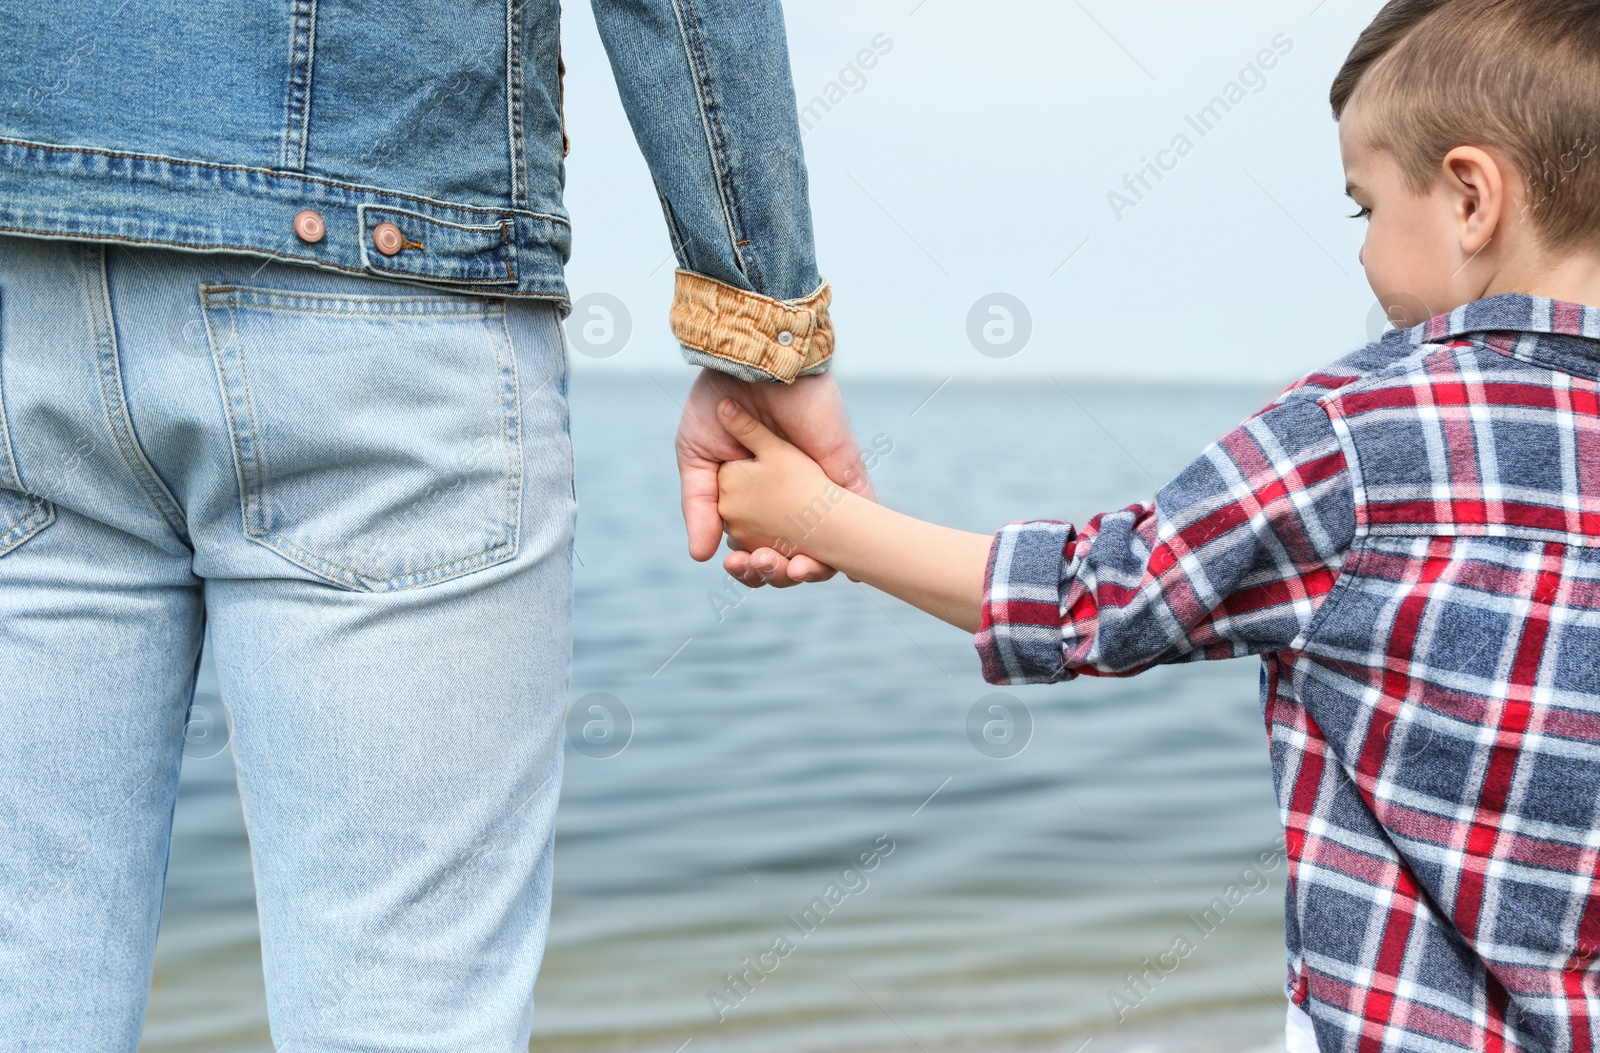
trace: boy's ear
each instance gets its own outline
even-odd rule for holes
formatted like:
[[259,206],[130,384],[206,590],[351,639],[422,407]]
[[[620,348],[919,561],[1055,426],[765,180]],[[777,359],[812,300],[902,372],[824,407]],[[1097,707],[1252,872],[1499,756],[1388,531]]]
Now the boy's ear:
[[1463,146],[1452,149],[1441,164],[1447,191],[1453,196],[1454,213],[1459,229],[1462,251],[1470,257],[1482,251],[1500,230],[1507,209],[1512,207],[1506,170],[1502,162],[1487,150],[1473,146]]

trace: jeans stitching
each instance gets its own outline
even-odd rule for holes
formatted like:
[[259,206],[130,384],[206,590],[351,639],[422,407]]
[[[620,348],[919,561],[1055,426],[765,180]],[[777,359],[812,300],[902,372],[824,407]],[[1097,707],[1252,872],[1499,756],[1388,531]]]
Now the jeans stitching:
[[35,495],[25,495],[33,509],[9,531],[0,541],[0,556],[8,553],[54,522],[56,518],[56,510],[52,503]]
[[[243,397],[243,405],[248,417],[250,460],[252,483],[248,499],[243,509],[247,536],[252,522],[265,519],[261,506],[264,500],[265,478],[259,426],[244,360],[242,333],[239,325],[237,300],[230,298],[228,302],[230,325],[230,342],[229,347]],[[263,524],[260,529],[266,533],[268,528]]]
[[463,311],[437,310],[399,311],[380,310],[370,311],[329,307],[301,306],[286,304],[246,303],[252,310],[274,311],[292,314],[321,314],[333,316],[378,318],[396,320],[459,317],[476,313],[469,310]]
[[378,592],[399,591],[451,576],[459,571],[495,564],[516,555],[516,544],[509,540],[475,554],[385,579],[372,577],[315,555],[275,531],[262,529],[259,533],[246,535],[250,539],[271,549],[298,565],[321,576],[349,586],[357,591]]
[[27,509],[26,513],[12,525],[0,540],[0,556],[8,553],[55,520],[56,514],[54,505],[38,495],[27,493],[24,489],[10,436],[8,418],[4,405],[3,383],[0,383],[0,463],[0,470],[15,488],[17,496],[22,499]]
[[483,309],[483,297],[360,296],[278,290],[242,286],[205,284],[201,291],[208,303],[225,304],[231,297],[251,307],[309,313],[360,314],[387,317],[401,317],[413,315],[440,315],[475,314]]
[[[496,356],[498,371],[501,377],[501,396],[505,415],[504,434],[508,452],[507,476],[505,486],[506,518],[510,525],[510,543],[513,554],[520,547],[521,503],[525,459],[521,439],[521,417],[520,388],[516,365],[515,347],[511,338],[506,310],[502,309],[499,313],[500,339],[496,339]],[[502,361],[502,349],[506,357]]]
[[[213,363],[219,387],[219,394],[234,460],[241,503],[241,526],[248,521],[251,489],[246,478],[246,454],[240,443],[234,403],[236,397],[226,379],[227,370],[222,361],[224,350],[237,340],[237,328],[229,301],[214,302],[210,297],[210,287],[202,282],[200,289],[203,308],[202,314],[211,346]],[[212,322],[212,309],[228,307],[229,329],[229,344],[219,344]]]
[[120,351],[111,304],[106,254],[104,246],[85,246],[84,255],[86,259],[85,278],[91,285],[85,290],[96,329],[95,339],[99,361],[98,373],[107,422],[122,459],[140,488],[177,537],[187,542],[188,532],[181,506],[155,471],[140,445],[133,427],[122,378]]

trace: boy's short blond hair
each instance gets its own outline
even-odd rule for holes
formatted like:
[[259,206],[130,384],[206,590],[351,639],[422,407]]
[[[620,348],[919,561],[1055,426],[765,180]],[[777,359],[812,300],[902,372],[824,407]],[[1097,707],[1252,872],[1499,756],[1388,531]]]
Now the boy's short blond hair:
[[1337,121],[1352,103],[1360,103],[1366,145],[1384,150],[1397,161],[1411,189],[1421,194],[1434,184],[1444,157],[1457,146],[1470,145],[1496,150],[1516,165],[1525,184],[1523,211],[1535,224],[1546,247],[1567,251],[1588,243],[1600,248],[1600,4],[1592,0],[1391,0],[1361,35],[1332,85],[1330,100]]

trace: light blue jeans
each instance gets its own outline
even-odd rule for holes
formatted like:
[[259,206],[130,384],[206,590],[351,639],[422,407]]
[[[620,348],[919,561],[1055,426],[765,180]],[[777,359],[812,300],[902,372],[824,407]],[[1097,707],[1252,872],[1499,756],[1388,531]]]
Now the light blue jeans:
[[289,1053],[523,1052],[531,1029],[531,995],[546,936],[570,649],[571,543],[575,515],[562,331],[552,305],[451,294],[235,256],[0,238],[0,1050],[133,1052],[147,1001],[186,722],[203,634],[211,631],[253,857],[272,1036]]

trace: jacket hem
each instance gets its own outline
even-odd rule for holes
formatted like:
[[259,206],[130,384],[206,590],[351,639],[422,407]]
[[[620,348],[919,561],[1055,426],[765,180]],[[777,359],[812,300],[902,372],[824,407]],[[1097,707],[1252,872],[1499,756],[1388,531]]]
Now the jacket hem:
[[[46,238],[130,244],[200,252],[232,252],[480,295],[556,300],[566,309],[570,303],[562,269],[570,254],[570,227],[565,216],[507,207],[470,205],[286,171],[38,143],[0,137],[0,170],[7,174],[0,196],[0,233]],[[389,257],[373,250],[373,231],[380,223],[396,223],[403,234],[404,248]],[[320,213],[326,234],[310,244],[295,235],[294,217],[307,208]]]

